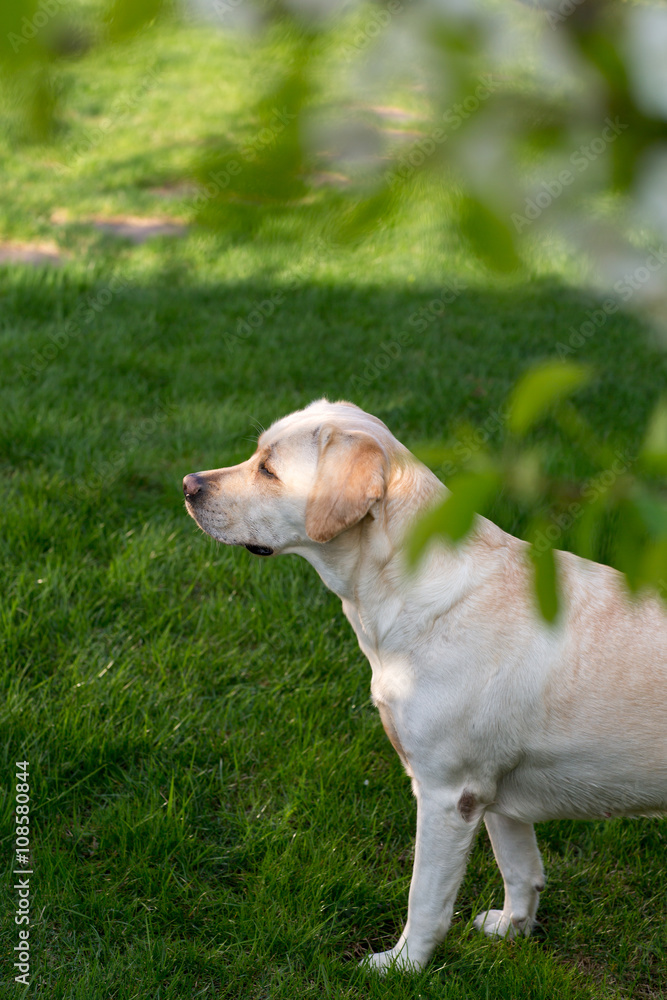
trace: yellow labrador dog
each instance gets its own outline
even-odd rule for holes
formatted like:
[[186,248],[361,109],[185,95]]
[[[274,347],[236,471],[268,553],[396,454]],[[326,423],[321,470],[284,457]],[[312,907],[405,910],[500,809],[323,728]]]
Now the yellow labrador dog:
[[562,551],[557,558],[564,591],[560,623],[548,627],[537,613],[524,543],[479,516],[473,533],[457,548],[434,542],[414,574],[407,571],[402,547],[407,530],[424,510],[448,494],[443,484],[396,439],[382,422],[350,403],[321,400],[282,419],[260,435],[256,452],[240,465],[186,476],[183,485],[188,511],[204,530],[223,543],[239,545],[260,556],[297,552],[313,565],[326,585],[338,595],[372,669],[371,692],[386,731],[411,779],[418,806],[416,844],[407,923],[394,948],[367,958],[374,967],[422,967],[446,933],[476,830],[484,819],[504,881],[504,908],[479,914],[475,925],[489,935],[528,933],[534,922],[544,874],[532,823],[549,819],[658,814],[667,811],[667,617],[657,599],[629,600],[618,572]]

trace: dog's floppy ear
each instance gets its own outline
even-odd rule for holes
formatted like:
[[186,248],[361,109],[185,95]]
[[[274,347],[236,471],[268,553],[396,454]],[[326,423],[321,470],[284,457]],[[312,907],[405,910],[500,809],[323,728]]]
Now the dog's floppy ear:
[[335,427],[325,426],[319,432],[319,453],[315,484],[307,501],[305,526],[308,537],[317,542],[327,542],[362,519],[374,503],[385,495],[388,462],[384,451],[371,435],[361,432],[345,432]]

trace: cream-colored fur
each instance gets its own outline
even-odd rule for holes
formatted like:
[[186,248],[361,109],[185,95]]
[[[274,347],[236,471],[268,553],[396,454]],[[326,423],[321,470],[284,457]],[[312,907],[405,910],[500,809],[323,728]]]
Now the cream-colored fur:
[[299,553],[313,565],[326,585],[338,595],[372,669],[371,692],[386,731],[410,776],[417,801],[417,835],[407,923],[394,949],[366,959],[380,970],[390,965],[423,966],[446,933],[470,849],[481,820],[485,822],[505,884],[504,909],[485,912],[474,923],[489,935],[528,933],[533,925],[544,875],[532,823],[548,819],[658,814],[667,811],[667,616],[657,598],[630,599],[618,572],[568,553],[558,553],[563,609],[554,627],[543,622],[536,608],[525,544],[480,516],[470,537],[457,548],[433,542],[415,573],[408,572],[402,547],[407,530],[422,511],[447,494],[446,488],[375,418],[351,404],[320,401],[277,422],[261,435],[254,456],[237,466],[185,477],[186,509],[204,530],[223,543],[246,545],[259,554]]

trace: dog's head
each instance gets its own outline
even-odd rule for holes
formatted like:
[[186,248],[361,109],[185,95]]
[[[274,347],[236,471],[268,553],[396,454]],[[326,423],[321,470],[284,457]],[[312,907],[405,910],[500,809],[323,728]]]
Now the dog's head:
[[260,435],[255,453],[246,461],[236,466],[192,474],[184,477],[183,488],[188,512],[205,531],[222,543],[241,545],[258,555],[300,550],[305,545],[326,544],[377,511],[385,498],[393,453],[401,447],[381,421],[349,403],[321,400],[278,421]]

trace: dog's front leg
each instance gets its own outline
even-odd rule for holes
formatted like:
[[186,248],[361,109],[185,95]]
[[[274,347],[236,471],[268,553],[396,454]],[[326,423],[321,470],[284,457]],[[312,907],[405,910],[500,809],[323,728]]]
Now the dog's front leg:
[[457,892],[463,877],[467,860],[481,816],[481,811],[469,812],[467,799],[465,809],[461,809],[461,793],[445,790],[424,790],[415,780],[414,784],[417,800],[417,824],[414,867],[410,889],[407,923],[395,947],[388,951],[369,955],[364,962],[380,970],[395,965],[406,969],[423,967],[448,930]]

